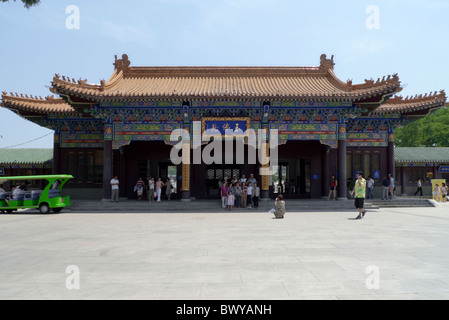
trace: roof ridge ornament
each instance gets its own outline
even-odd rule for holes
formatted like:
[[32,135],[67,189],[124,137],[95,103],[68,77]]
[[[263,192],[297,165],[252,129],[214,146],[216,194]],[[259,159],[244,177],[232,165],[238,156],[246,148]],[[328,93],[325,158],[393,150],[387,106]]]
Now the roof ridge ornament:
[[333,70],[335,64],[333,58],[334,60],[334,55],[331,56],[331,59],[327,59],[327,58],[326,54],[322,54],[320,57],[320,70],[323,71]]
[[122,57],[122,59],[117,59],[117,55],[115,55],[115,61],[113,65],[115,66],[115,70],[117,70],[117,72],[124,71],[122,72],[127,72],[129,69],[131,63],[128,58],[128,56],[127,54],[123,54]]

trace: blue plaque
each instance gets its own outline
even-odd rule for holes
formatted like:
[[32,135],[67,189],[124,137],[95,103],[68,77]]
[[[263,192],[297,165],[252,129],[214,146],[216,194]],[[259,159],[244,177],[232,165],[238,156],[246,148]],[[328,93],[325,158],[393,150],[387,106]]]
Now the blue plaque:
[[438,173],[449,173],[449,166],[440,166],[439,169]]
[[214,135],[218,135],[243,136],[250,127],[250,118],[234,118],[202,118],[202,132],[207,135],[213,136]]

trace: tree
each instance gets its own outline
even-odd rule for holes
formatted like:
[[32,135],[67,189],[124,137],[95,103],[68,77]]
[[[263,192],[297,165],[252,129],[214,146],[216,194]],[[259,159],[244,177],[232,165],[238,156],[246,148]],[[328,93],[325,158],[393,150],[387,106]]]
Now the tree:
[[[29,8],[36,5],[40,3],[40,0],[21,0],[24,4],[25,8]],[[9,2],[9,0],[0,0],[2,2]],[[15,1],[17,0],[13,0]]]
[[426,117],[410,123],[403,127],[395,130],[395,144],[399,147],[449,147],[449,108],[444,107],[426,116]]

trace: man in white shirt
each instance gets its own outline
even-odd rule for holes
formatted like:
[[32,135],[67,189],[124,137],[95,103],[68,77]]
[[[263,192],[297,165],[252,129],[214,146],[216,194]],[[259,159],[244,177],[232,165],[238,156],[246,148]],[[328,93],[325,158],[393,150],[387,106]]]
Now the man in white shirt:
[[423,197],[422,188],[422,180],[420,179],[418,179],[417,186],[417,190],[414,195],[416,196],[419,192],[421,197],[422,195]]
[[389,191],[391,199],[395,198],[394,197],[395,181],[392,175],[390,173],[389,175],[390,184],[389,187]]
[[250,174],[250,178],[248,180],[248,182],[250,182],[254,188],[254,184],[258,183],[257,182],[256,179],[255,179],[253,174]]
[[111,201],[114,202],[119,202],[119,181],[117,176],[114,176],[110,183],[111,185]]
[[252,198],[253,188],[251,183],[249,181],[247,189],[247,208],[251,208],[252,204]]
[[374,197],[373,193],[374,187],[374,185],[375,181],[371,178],[373,177],[368,177],[367,184],[367,191],[368,191],[367,195],[367,199],[373,199]]

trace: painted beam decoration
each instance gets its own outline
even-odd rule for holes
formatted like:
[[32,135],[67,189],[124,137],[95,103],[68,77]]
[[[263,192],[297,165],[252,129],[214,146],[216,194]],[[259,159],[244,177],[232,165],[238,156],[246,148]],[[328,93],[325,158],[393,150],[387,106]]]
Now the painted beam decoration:
[[338,123],[327,123],[323,122],[317,123],[296,123],[278,122],[270,123],[270,129],[277,129],[279,134],[279,142],[282,143],[283,141],[294,140],[309,140],[328,141],[337,140],[337,133]]
[[103,148],[104,135],[101,133],[93,133],[95,134],[87,133],[60,133],[60,144],[61,148]]
[[175,122],[173,123],[114,123],[113,128],[113,149],[118,149],[123,146],[129,145],[130,141],[163,141],[168,144],[173,144],[174,142],[170,141],[170,137],[173,131],[182,128],[182,122]]
[[102,148],[104,139],[112,140],[114,150],[126,145],[133,141],[163,141],[168,144],[174,144],[169,140],[173,130],[180,129],[186,124],[191,125],[193,121],[201,121],[201,133],[207,136],[222,135],[244,136],[247,129],[259,130],[264,123],[268,129],[277,129],[279,134],[279,144],[284,144],[290,140],[318,141],[333,148],[337,148],[340,128],[339,120],[343,119],[346,126],[347,147],[386,147],[388,143],[388,128],[396,126],[402,122],[400,115],[376,115],[362,116],[362,110],[350,102],[326,101],[260,101],[256,100],[238,101],[217,101],[196,100],[192,101],[144,101],[102,102],[85,110],[90,116],[86,118],[70,115],[51,115],[41,121],[45,126],[55,129],[60,135],[59,143],[62,148]]
[[173,130],[180,129],[182,128],[182,123],[118,123],[114,123],[113,136],[113,141],[170,141],[170,136]]
[[382,131],[378,132],[347,132],[347,147],[385,147],[388,145],[387,141],[388,133],[387,131]]

